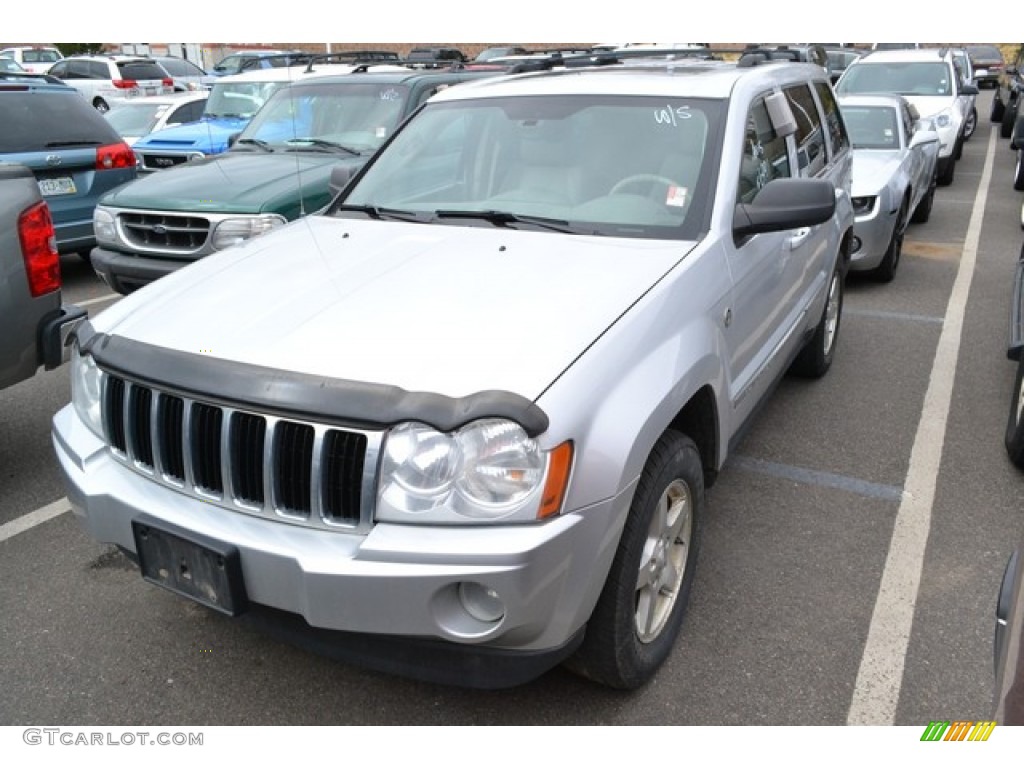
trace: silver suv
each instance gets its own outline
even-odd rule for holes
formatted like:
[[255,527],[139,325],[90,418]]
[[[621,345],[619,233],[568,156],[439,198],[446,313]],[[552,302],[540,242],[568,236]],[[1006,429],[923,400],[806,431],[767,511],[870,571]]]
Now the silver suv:
[[561,663],[611,687],[634,688],[649,680],[673,648],[692,587],[706,508],[705,494],[758,405],[787,370],[815,378],[827,372],[835,354],[853,229],[850,146],[827,75],[816,64],[641,61],[574,69],[568,57],[551,71],[474,81],[440,91],[394,135],[327,209],[184,268],[119,302],[76,335],[72,402],[55,415],[52,434],[72,505],[91,535],[130,554],[146,579],[226,614],[248,611],[323,633],[366,665],[419,678],[484,688],[520,684]]

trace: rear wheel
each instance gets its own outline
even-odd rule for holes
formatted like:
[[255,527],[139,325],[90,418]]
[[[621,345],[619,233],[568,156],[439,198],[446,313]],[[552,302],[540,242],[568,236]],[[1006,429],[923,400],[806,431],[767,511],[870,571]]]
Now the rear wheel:
[[937,184],[944,186],[948,186],[953,182],[955,173],[955,157],[952,155],[947,158],[939,161],[939,168],[937,178]]
[[1015,379],[1015,384],[1011,401],[1005,436],[1005,446],[1009,457],[1013,464],[1024,470],[1024,417],[1024,375],[1024,355],[1018,364]]
[[101,98],[98,98],[93,101],[93,106],[101,113],[105,113],[109,111],[109,106],[106,101]]
[[681,628],[694,577],[704,506],[704,480],[701,456],[694,442],[682,433],[668,429],[654,446],[641,475],[607,580],[588,624],[582,646],[565,665],[575,673],[617,689],[635,689],[648,682],[670,653]]
[[919,202],[912,215],[911,220],[914,223],[924,223],[929,220],[934,200],[935,190],[937,182],[933,173],[928,190]]
[[975,131],[977,126],[977,111],[975,107],[972,107],[971,111],[966,119],[964,129],[964,139],[965,141],[971,138]]
[[999,97],[998,86],[996,86],[997,90],[993,97],[992,105],[990,115],[991,122],[996,123],[1001,122],[1005,110],[1005,106],[1003,102]]
[[1017,117],[1019,108],[1019,98],[1013,98],[1011,103],[1007,104],[1004,110],[1001,120],[1001,127],[1000,134],[1002,138],[1009,138],[1012,134]]

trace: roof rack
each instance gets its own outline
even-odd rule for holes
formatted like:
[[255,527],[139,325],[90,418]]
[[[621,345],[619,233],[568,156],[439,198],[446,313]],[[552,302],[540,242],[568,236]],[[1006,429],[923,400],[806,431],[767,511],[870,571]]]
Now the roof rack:
[[303,61],[298,63],[307,63],[306,73],[314,72],[313,65],[318,64],[340,63],[351,64],[394,64],[398,65],[403,63],[396,52],[384,50],[361,50],[357,51],[348,51],[309,55],[308,63]]

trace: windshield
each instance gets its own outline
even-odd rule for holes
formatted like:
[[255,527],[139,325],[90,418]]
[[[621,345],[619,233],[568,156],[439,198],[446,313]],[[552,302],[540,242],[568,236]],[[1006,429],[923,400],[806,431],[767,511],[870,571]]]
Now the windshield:
[[277,92],[243,132],[238,139],[250,139],[267,144],[305,145],[313,149],[330,150],[330,143],[355,152],[367,152],[377,149],[392,133],[402,118],[409,95],[408,88],[400,85],[373,83],[309,83],[295,85]]
[[285,82],[218,82],[213,85],[204,113],[204,117],[237,117],[250,118],[257,112],[274,92],[286,84]]
[[889,92],[904,95],[953,95],[949,66],[943,62],[857,62],[847,68],[845,74],[836,86],[838,94],[871,93],[882,93]]
[[847,128],[853,149],[872,149],[887,150],[900,148],[897,113],[894,108],[882,106],[853,106],[841,105],[842,118]]
[[114,129],[122,136],[129,136],[140,137],[149,133],[153,128],[161,115],[171,108],[169,104],[160,104],[134,103],[128,102],[111,109],[104,116]]
[[381,217],[382,212],[431,223],[547,229],[614,236],[695,239],[701,229],[717,166],[721,105],[718,101],[640,96],[559,96],[482,99],[428,104],[375,159],[363,177],[335,205],[336,215]]

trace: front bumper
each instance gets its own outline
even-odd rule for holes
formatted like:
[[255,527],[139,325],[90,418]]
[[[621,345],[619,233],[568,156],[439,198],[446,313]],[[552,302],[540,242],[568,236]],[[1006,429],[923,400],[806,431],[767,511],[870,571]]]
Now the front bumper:
[[850,271],[864,271],[876,268],[881,262],[888,248],[896,224],[898,210],[889,210],[890,206],[878,195],[871,211],[855,216],[854,229],[855,243],[851,254]]
[[[366,534],[314,529],[228,510],[158,484],[118,462],[68,405],[53,417],[53,442],[72,508],[92,537],[136,554],[131,521],[144,514],[165,524],[234,546],[238,551],[245,592],[257,615],[277,611],[300,615],[312,630],[346,633],[346,638],[364,638],[353,658],[369,667],[392,668],[403,659],[402,675],[480,687],[503,687],[529,681],[562,661],[575,649],[600,590],[603,573],[596,564],[609,562],[616,538],[609,533],[622,522],[633,487],[617,497],[542,524],[459,526],[377,524]],[[499,595],[504,615],[492,622],[473,617],[460,598],[460,584],[479,584]],[[435,654],[395,654],[395,645],[444,649]],[[376,645],[384,657],[375,665],[370,657]],[[438,662],[439,658],[469,660],[464,663]]]
[[179,269],[192,263],[192,261],[177,259],[163,259],[147,255],[128,254],[97,247],[91,250],[91,263],[96,273],[112,290],[125,295]]

